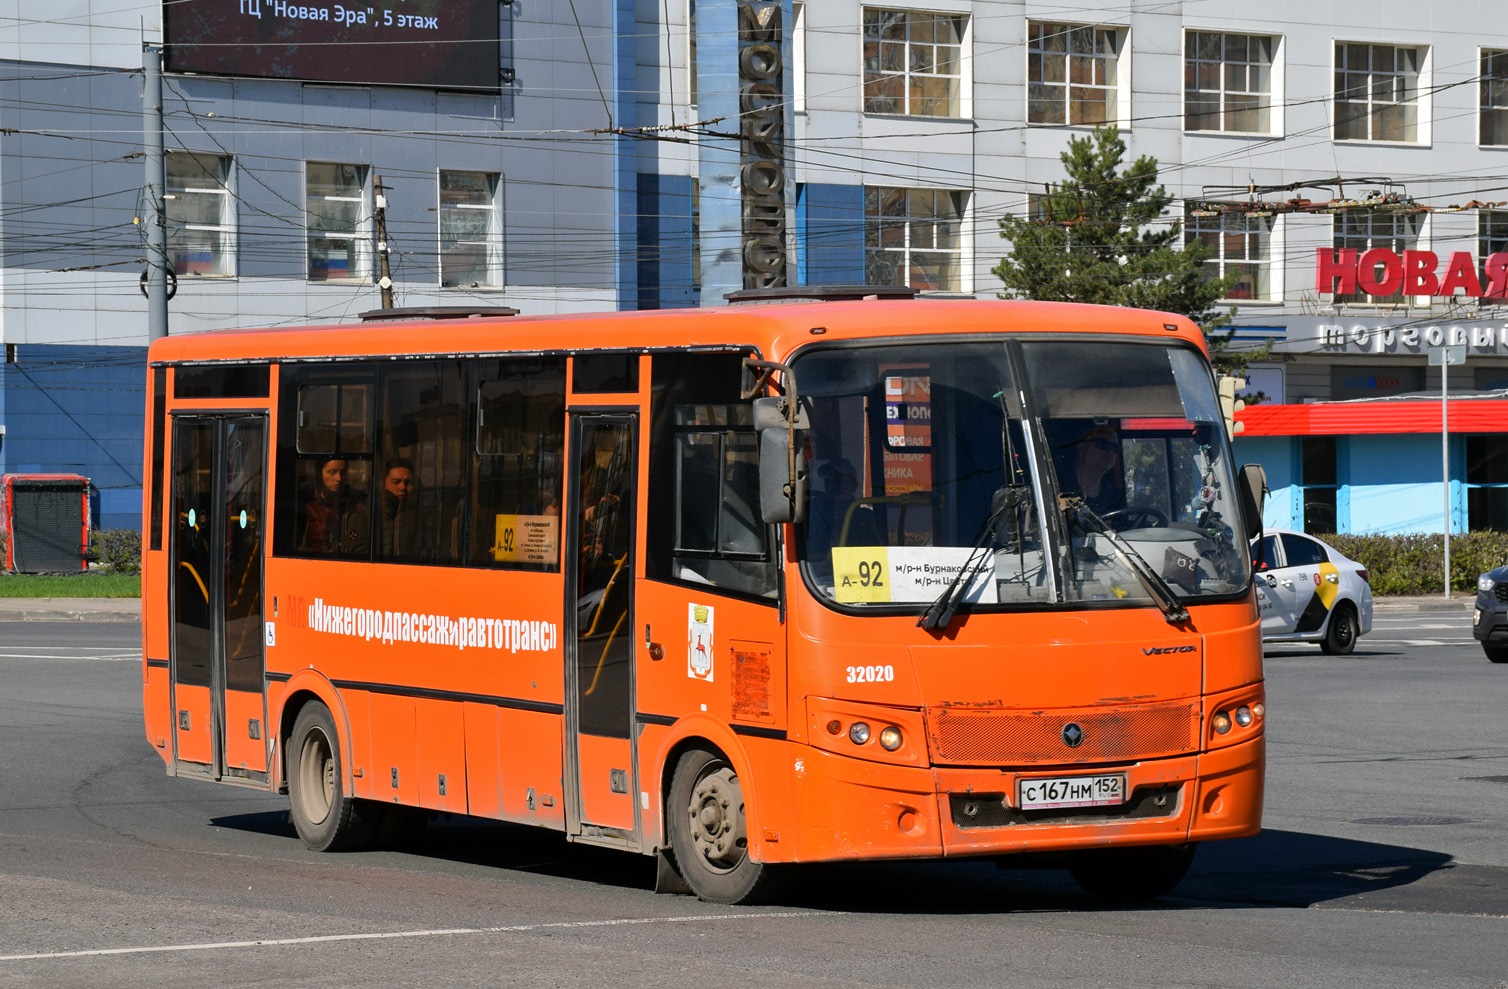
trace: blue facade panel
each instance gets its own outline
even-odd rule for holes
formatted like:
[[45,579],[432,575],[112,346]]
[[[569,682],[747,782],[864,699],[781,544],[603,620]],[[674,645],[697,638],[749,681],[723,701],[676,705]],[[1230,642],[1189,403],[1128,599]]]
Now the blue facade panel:
[[1264,505],[1263,522],[1265,528],[1297,528],[1293,505],[1293,493],[1294,475],[1291,450],[1294,441],[1287,437],[1245,437],[1237,435],[1233,443],[1234,458],[1238,464],[1261,464],[1266,474],[1269,493]]
[[137,528],[140,523],[141,484],[146,366],[146,348],[21,345],[17,363],[0,365],[0,422],[7,426],[0,450],[0,472],[41,472],[76,473],[88,477],[99,492],[96,528]]
[[864,249],[864,190],[862,185],[838,185],[809,183],[799,187],[797,199],[797,257],[799,282],[806,285],[866,283]]
[[1425,434],[1352,436],[1349,440],[1350,458],[1350,533],[1442,533],[1443,503],[1440,438]]

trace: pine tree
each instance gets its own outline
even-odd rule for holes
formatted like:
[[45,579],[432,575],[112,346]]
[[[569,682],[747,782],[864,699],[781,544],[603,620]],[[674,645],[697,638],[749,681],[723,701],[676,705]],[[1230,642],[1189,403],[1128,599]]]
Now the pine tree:
[[1001,236],[1012,243],[1011,253],[992,270],[1006,285],[1001,297],[1095,303],[1153,309],[1182,314],[1201,324],[1218,324],[1214,306],[1237,280],[1236,272],[1219,279],[1207,279],[1203,264],[1208,252],[1197,241],[1180,250],[1181,223],[1163,221],[1173,197],[1158,182],[1157,160],[1144,155],[1121,171],[1126,148],[1114,126],[1098,128],[1090,135],[1072,138],[1061,156],[1068,178],[1053,185],[1029,219],[1009,215],[1000,220]]

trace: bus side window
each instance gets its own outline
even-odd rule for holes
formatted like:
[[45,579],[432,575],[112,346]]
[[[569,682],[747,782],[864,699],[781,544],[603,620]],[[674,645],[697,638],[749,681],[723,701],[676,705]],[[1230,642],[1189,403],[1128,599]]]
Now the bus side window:
[[751,405],[740,397],[742,377],[741,353],[663,354],[654,357],[649,480],[650,488],[646,572],[650,578],[714,586],[729,592],[769,599],[776,595],[778,574],[772,548],[771,527],[761,522],[758,503],[757,436],[753,430]]
[[466,416],[464,365],[456,360],[401,364],[385,371],[379,420],[382,424],[380,456],[374,470],[368,506],[370,518],[358,520],[357,529],[365,521],[374,559],[418,563],[453,563],[461,556],[451,529],[462,502]]
[[347,526],[352,512],[364,505],[369,489],[376,369],[369,365],[357,365],[338,371],[284,366],[281,378],[277,468],[279,480],[274,545],[275,555],[356,555],[350,550]]
[[478,360],[470,392],[475,429],[469,502],[470,520],[465,561],[468,565],[556,571],[560,570],[561,504],[565,426],[565,359],[556,357]]

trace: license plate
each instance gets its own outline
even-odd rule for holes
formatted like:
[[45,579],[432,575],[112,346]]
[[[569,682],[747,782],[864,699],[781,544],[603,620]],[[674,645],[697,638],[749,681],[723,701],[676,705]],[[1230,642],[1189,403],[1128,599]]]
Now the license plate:
[[1125,775],[1110,775],[1023,779],[1019,782],[1018,797],[1018,808],[1022,810],[1120,805],[1125,799]]

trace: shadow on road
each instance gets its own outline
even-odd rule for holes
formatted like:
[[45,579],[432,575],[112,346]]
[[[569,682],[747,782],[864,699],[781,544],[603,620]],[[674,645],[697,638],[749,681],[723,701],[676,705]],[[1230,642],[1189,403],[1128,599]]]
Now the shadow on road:
[[[1236,907],[1266,906],[1299,908],[1335,906],[1363,909],[1508,916],[1508,869],[1457,865],[1449,855],[1405,846],[1269,829],[1254,837],[1209,843],[1202,847],[1187,877],[1171,896],[1138,909],[1186,909],[1221,904]],[[1017,869],[1006,859],[998,869],[992,861],[841,863],[801,866],[781,903],[787,906],[869,913],[990,914],[1005,912],[1125,909],[1084,895],[1063,869]],[[649,857],[567,843],[559,832],[467,817],[440,815],[404,849],[356,853],[375,856],[416,855],[501,870],[541,874],[572,881],[650,892],[655,866]],[[210,822],[215,826],[299,841],[285,811],[226,816]]]

